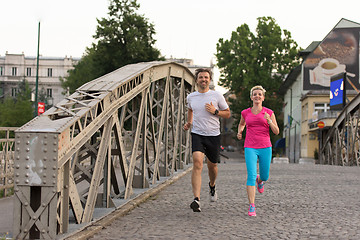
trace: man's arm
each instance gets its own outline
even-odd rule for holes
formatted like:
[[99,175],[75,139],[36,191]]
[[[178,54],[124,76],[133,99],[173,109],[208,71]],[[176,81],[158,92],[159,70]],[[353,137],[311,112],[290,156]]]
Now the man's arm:
[[228,108],[224,110],[218,110],[218,114],[216,114],[220,117],[225,118],[227,119],[230,118],[231,114],[230,109]]
[[216,109],[214,105],[213,105],[211,101],[210,104],[205,104],[205,107],[208,112],[214,115],[216,115],[223,118],[230,118],[231,114],[230,109],[228,108],[224,110],[220,110]]
[[192,109],[188,108],[187,122],[184,124],[183,128],[185,131],[191,128],[193,120],[193,113]]

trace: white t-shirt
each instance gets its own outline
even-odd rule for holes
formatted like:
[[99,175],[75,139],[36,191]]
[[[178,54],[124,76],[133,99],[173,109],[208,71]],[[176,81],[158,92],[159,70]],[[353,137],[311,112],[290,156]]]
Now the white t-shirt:
[[229,107],[225,99],[221,93],[213,90],[210,90],[205,93],[199,93],[198,91],[190,93],[187,97],[187,107],[193,111],[193,126],[191,132],[204,136],[216,136],[220,135],[220,125],[219,116],[214,115],[205,110],[205,103],[212,103],[216,109],[221,110],[225,110]]

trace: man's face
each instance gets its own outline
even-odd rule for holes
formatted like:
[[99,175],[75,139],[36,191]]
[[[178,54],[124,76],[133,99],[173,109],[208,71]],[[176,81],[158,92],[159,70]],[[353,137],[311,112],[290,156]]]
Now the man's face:
[[196,81],[199,88],[204,89],[208,88],[210,84],[210,76],[208,72],[200,72],[198,75],[197,80],[198,81]]

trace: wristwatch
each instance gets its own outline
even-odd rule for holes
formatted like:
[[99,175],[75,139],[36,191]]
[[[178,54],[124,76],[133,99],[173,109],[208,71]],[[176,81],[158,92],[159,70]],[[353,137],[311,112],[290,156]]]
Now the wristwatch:
[[213,115],[217,115],[219,112],[220,111],[216,109]]

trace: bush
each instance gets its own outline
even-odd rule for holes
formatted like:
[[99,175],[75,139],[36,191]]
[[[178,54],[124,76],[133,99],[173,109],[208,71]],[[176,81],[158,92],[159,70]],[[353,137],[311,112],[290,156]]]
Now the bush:
[[319,159],[319,155],[317,147],[314,151],[314,157],[317,161]]

